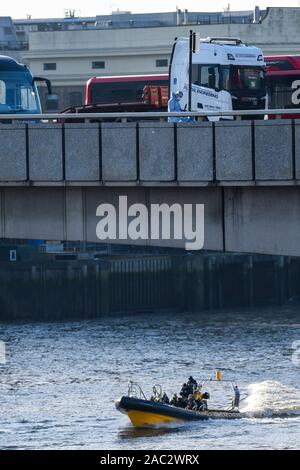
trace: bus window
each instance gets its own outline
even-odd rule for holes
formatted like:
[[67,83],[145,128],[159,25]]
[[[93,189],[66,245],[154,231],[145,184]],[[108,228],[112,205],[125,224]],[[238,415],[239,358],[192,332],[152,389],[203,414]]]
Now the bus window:
[[4,81],[0,80],[0,104],[5,104],[6,102],[6,86]]
[[34,110],[35,110],[36,104],[36,95],[32,87],[24,86],[20,86],[20,105],[22,109],[27,111]]
[[2,112],[7,113],[21,112],[30,113],[35,113],[39,112],[39,101],[36,88],[32,81],[32,77],[28,73],[12,72],[9,72],[1,74],[0,87],[0,104]]
[[90,85],[90,104],[118,103],[123,102],[138,102],[142,101],[143,97],[143,90],[146,85],[166,86],[166,80],[155,80],[151,79],[147,80],[144,80],[135,81],[105,82],[95,82]]

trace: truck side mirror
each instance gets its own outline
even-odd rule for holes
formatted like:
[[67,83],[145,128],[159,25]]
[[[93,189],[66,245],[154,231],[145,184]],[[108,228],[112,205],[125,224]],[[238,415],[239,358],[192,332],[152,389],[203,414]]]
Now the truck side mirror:
[[57,94],[53,94],[52,91],[52,85],[50,80],[46,78],[42,77],[36,77],[36,75],[33,79],[34,82],[43,82],[46,84],[47,88],[47,93],[45,98],[46,100],[46,111],[54,112],[58,112],[59,110],[59,98]]
[[52,94],[52,85],[50,80],[46,78],[42,77],[35,77],[37,76],[33,77],[33,81],[36,82],[42,82],[46,83],[47,89],[48,94]]

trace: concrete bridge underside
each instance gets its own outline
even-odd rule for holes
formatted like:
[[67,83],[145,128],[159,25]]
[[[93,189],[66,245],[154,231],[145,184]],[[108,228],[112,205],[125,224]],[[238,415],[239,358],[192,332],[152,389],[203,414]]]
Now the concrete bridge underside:
[[[172,203],[189,204],[205,204],[205,249],[220,251],[257,253],[279,255],[300,256],[300,186],[264,187],[251,186],[239,187],[171,187],[59,187],[19,187],[2,187],[0,191],[0,237],[8,239],[34,239],[97,242],[96,229],[99,219],[96,215],[97,207],[104,202],[118,206],[118,199],[120,195],[128,196],[128,205],[141,203],[150,208],[150,204]],[[170,247],[183,247],[186,242],[177,240],[165,241],[150,241],[136,242],[136,243]],[[132,243],[134,242],[116,240],[117,243]]]
[[[97,242],[96,229],[99,219],[96,215],[97,207],[104,202],[118,207],[118,196],[127,195],[129,204],[143,203],[149,209],[151,204],[205,204],[205,249],[214,250],[296,256],[300,256],[300,120],[270,120],[266,121],[241,121],[212,123],[178,124],[155,122],[126,123],[32,124],[0,124],[0,238],[84,241]],[[179,247],[185,245],[185,241],[143,241],[138,243]]]

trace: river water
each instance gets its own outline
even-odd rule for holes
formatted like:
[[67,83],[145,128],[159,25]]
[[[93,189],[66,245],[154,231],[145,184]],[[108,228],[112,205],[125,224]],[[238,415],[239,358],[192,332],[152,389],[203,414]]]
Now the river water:
[[[7,363],[0,366],[0,449],[183,449],[187,450],[214,449],[300,449],[300,355],[293,354],[293,343],[300,340],[300,307],[250,311],[181,315],[177,314],[124,316],[85,322],[41,324],[0,324],[0,339],[6,343]],[[146,394],[150,395],[153,383],[162,383],[169,394],[179,391],[180,386],[191,374],[199,380],[213,375],[216,368],[222,369],[224,378],[237,380],[246,400],[241,404],[246,418],[236,421],[209,421],[149,430],[136,430],[129,425],[127,417],[118,413],[114,406],[114,399],[127,392],[127,381],[134,379],[142,384]],[[222,399],[227,400],[227,391],[223,391]]]

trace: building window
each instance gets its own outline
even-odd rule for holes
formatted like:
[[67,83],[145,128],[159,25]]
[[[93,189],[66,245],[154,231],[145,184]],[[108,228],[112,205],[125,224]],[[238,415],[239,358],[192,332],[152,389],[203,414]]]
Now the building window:
[[3,29],[5,35],[12,35],[13,32],[11,27],[4,26]]
[[26,39],[26,33],[23,31],[18,31],[17,34],[17,38],[21,41],[25,41]]
[[159,59],[157,60],[156,61],[156,67],[168,67],[168,59]]
[[93,61],[92,64],[92,69],[105,69],[105,62],[103,61]]
[[43,66],[44,71],[52,71],[57,69],[57,64],[55,63],[44,63]]

